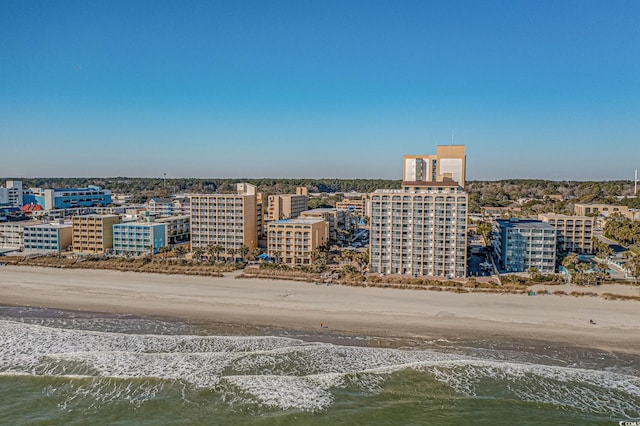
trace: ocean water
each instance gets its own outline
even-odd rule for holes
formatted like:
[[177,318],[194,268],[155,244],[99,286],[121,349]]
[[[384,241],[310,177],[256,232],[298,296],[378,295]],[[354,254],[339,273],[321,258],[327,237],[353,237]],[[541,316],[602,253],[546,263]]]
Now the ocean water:
[[347,424],[362,425],[421,424],[429,425],[474,424],[500,425],[593,424],[611,425],[640,418],[640,360],[630,355],[524,341],[511,342],[432,340],[405,342],[388,340],[383,349],[379,340],[355,339],[274,332],[269,335],[209,335],[212,330],[191,324],[135,317],[80,314],[52,310],[0,307],[0,424],[76,425],[95,424],[141,425],[224,424],[293,425]]

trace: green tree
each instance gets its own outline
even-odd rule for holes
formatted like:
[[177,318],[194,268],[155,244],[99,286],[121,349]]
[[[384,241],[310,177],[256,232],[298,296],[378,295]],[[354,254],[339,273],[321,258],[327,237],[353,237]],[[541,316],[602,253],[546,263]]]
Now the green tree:
[[635,256],[629,258],[627,262],[626,267],[632,277],[634,277],[636,285],[638,284],[638,280],[640,277],[640,255],[633,255]]
[[204,249],[200,247],[197,247],[192,250],[193,259],[194,258],[196,258],[198,260],[202,260],[203,254],[204,256],[205,251]]
[[229,248],[225,251],[227,251],[227,255],[228,255],[230,259],[233,259],[233,257],[236,253],[236,249],[232,248]]
[[182,258],[184,257],[186,253],[186,248],[185,250],[184,246],[176,246],[173,250],[174,253],[177,257]]
[[163,247],[158,248],[158,253],[161,253],[163,256],[163,258],[165,261],[167,257],[167,253],[171,252],[171,248],[167,246],[163,246]]
[[250,250],[247,246],[243,245],[241,245],[236,251],[239,256],[243,259],[246,257]]
[[220,254],[224,253],[225,251],[225,250],[224,246],[218,244],[213,247],[213,252],[215,255],[218,262],[220,261]]

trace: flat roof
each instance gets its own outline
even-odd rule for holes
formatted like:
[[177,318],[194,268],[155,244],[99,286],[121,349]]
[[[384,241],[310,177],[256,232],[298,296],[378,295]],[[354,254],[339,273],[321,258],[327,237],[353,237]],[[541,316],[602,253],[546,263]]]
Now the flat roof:
[[[314,208],[316,209],[312,209],[301,212],[301,214],[314,213],[322,213],[333,212],[339,210],[339,209],[335,208]],[[347,210],[345,209],[340,209],[341,210]]]
[[163,226],[165,225],[161,223],[151,222],[123,222],[125,223],[114,224],[114,226],[130,227],[137,226],[146,226],[150,227],[157,226]]
[[326,222],[322,219],[318,218],[296,218],[294,219],[286,219],[278,220],[270,222],[270,223],[277,224],[314,224],[320,222]]
[[551,230],[555,231],[555,227],[545,222],[537,220],[520,220],[514,221],[499,219],[495,221],[502,226],[510,228],[523,229],[540,229]]
[[104,218],[119,217],[119,215],[113,214],[87,214],[85,215],[81,215],[73,216],[73,218],[85,218],[83,217],[90,218]]
[[173,216],[163,217],[155,219],[155,222],[165,222],[173,220],[185,219],[190,218],[190,215],[175,215],[177,216]]
[[42,223],[30,225],[27,225],[28,227],[33,228],[66,228],[71,227],[73,226],[71,222],[66,222],[62,223]]
[[587,216],[572,215],[568,215],[553,213],[542,213],[538,215],[540,216],[538,217],[544,217],[558,219],[572,219],[591,220],[595,220],[595,218]]

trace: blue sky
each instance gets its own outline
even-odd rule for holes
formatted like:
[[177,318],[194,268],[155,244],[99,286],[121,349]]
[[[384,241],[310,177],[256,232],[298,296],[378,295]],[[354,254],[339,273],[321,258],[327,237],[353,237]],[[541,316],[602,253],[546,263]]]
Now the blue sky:
[[468,179],[530,178],[595,180],[632,178],[634,168],[640,168],[640,1],[317,1],[57,1],[1,0],[0,9],[0,176],[128,176],[211,177],[327,177],[400,178],[402,154],[434,153],[437,143],[450,143],[454,129],[456,143],[467,144]]

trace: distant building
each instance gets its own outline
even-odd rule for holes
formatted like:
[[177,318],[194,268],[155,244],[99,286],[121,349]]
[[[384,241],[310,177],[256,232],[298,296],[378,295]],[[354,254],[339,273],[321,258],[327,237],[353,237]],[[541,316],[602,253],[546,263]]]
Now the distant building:
[[452,180],[464,189],[466,178],[466,157],[464,145],[438,145],[436,148],[436,154],[426,155],[405,155],[403,167],[403,182],[441,182],[447,179]]
[[338,240],[338,234],[339,230],[348,231],[352,230],[355,224],[352,219],[357,219],[350,214],[349,210],[332,208],[317,208],[310,210],[304,211],[300,213],[300,218],[304,219],[308,219],[312,218],[326,220],[329,224],[329,234],[331,239]]
[[236,249],[244,245],[252,251],[257,245],[257,196],[256,187],[247,183],[239,183],[237,187],[237,194],[217,194],[191,195],[191,242],[192,248],[205,248],[209,245],[220,245],[226,249],[232,248]]
[[267,220],[271,221],[289,218],[297,218],[301,212],[308,209],[308,193],[307,188],[301,187],[296,188],[296,194],[288,194],[270,195],[268,198],[268,207]]
[[262,193],[256,193],[256,201],[257,233],[258,239],[263,238],[266,232],[264,225],[264,197]]
[[72,222],[61,222],[35,224],[24,226],[23,239],[24,251],[30,253],[59,253],[65,251],[72,243]]
[[594,251],[593,230],[595,223],[594,217],[562,215],[560,214],[547,213],[538,215],[538,219],[549,224],[557,229],[557,240],[558,248],[563,252],[574,252],[582,254],[589,254]]
[[543,273],[551,273],[555,272],[557,232],[555,228],[549,224],[538,220],[523,220],[515,219],[505,220],[499,219],[495,221],[493,249],[498,261],[498,268],[505,272],[526,272],[532,267]]
[[153,198],[149,199],[146,205],[148,211],[151,216],[159,217],[163,217],[185,215],[190,215],[190,201],[188,197],[183,198]]
[[113,253],[117,255],[126,255],[139,256],[147,253],[152,254],[158,253],[159,249],[167,245],[166,238],[165,224],[161,223],[147,222],[144,223],[138,222],[121,223],[113,225]]
[[85,188],[61,188],[51,189],[31,188],[32,194],[28,200],[38,204],[45,210],[90,207],[105,207],[112,203],[111,194],[110,190],[104,190],[100,187],[91,185]]
[[182,215],[178,216],[174,216],[156,219],[154,223],[161,223],[165,225],[166,237],[166,241],[167,245],[173,245],[189,241],[191,232],[190,221],[190,215]]
[[574,206],[574,213],[578,216],[597,215],[607,217],[611,217],[614,215],[619,215],[631,220],[636,220],[635,212],[631,210],[628,206],[591,203],[576,203]]
[[312,252],[329,240],[329,223],[321,219],[311,218],[304,219],[303,218],[273,221],[267,224],[267,239],[268,255],[282,263],[293,266],[298,265],[308,265],[312,263]]
[[485,216],[496,217],[500,217],[507,216],[509,217],[521,212],[521,207],[515,206],[502,207],[492,206],[486,206],[480,208]]
[[364,195],[357,198],[345,198],[342,200],[335,203],[335,208],[340,210],[344,209],[354,213],[361,216],[365,215],[365,211],[366,195]]
[[72,217],[73,231],[72,245],[74,252],[88,254],[102,254],[112,249],[113,245],[113,225],[118,224],[121,218],[117,215],[110,215],[88,214],[90,215],[76,216]]
[[16,207],[21,208],[23,205],[23,189],[21,181],[16,181],[8,180],[4,188],[0,187],[0,206],[11,207]]

